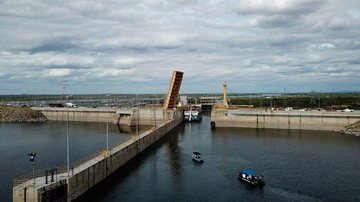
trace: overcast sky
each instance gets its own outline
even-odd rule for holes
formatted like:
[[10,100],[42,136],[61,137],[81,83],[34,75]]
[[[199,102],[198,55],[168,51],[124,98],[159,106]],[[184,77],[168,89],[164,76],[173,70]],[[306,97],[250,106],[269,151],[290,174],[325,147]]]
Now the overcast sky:
[[105,0],[101,1],[61,0],[0,0],[0,94],[62,94],[62,82],[67,80],[67,93],[166,93],[173,69],[184,71],[184,77],[181,93],[194,93],[198,92],[221,93],[223,81],[228,83],[229,91],[234,93],[261,92],[270,92],[347,91],[360,91],[360,1],[356,0],[244,0],[240,1],[224,0],[207,1],[203,0],[150,0],[146,1],[130,0]]

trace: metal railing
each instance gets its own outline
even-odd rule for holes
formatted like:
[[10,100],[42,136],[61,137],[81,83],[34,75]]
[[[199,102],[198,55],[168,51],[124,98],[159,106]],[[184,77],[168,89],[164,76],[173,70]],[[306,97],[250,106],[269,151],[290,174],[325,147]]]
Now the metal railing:
[[[47,171],[55,169],[57,170],[57,175],[61,174],[66,173],[66,167],[64,166],[60,167],[56,167],[47,169],[39,169],[35,170],[35,171],[34,175],[35,179],[41,177],[45,177]],[[13,179],[13,187],[15,187],[19,185],[24,183],[33,179],[33,174],[31,171]]]
[[[73,171],[73,169],[83,164],[88,161],[97,157],[103,154],[105,150],[102,150],[102,151],[94,153],[84,158],[71,163],[70,166],[69,174],[70,176],[74,174]],[[46,171],[49,170],[56,169],[57,171],[57,175],[67,173],[67,166],[62,166],[58,167],[55,167],[47,169],[39,169],[35,170],[35,176],[34,174],[35,179],[40,177],[44,177],[46,175]],[[28,181],[33,179],[32,172],[29,172],[13,179],[13,187],[15,187]]]

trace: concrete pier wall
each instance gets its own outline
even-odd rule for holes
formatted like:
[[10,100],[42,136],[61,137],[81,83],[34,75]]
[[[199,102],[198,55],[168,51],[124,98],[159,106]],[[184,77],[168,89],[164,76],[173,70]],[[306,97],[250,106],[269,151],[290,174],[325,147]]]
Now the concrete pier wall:
[[342,112],[294,112],[262,112],[254,110],[213,110],[211,113],[211,118],[212,124],[215,124],[215,127],[233,127],[256,128],[288,129],[316,130],[337,131],[344,128],[346,126],[356,122],[356,121],[360,120],[360,114],[356,113],[350,114],[345,114]]
[[151,129],[115,147],[108,151],[104,151],[90,160],[70,169],[69,176],[67,172],[63,172],[56,176],[57,180],[54,182],[49,184],[45,184],[45,176],[36,177],[36,184],[32,185],[32,180],[28,180],[14,187],[13,188],[13,201],[17,202],[30,201],[71,201],[83,194],[115,171],[159,139],[177,126],[183,121],[183,113],[181,109],[178,110],[168,110],[165,114],[169,115],[168,119],[163,122],[159,123]]
[[122,166],[131,159],[137,155],[148,147],[182,122],[182,118],[168,123],[161,126],[155,130],[146,132],[139,137],[139,139],[133,139],[111,150],[111,154],[107,157],[102,158],[102,159],[85,169],[69,178],[69,187],[68,202],[75,199],[87,191]]
[[138,124],[143,125],[154,125],[168,119],[171,116],[169,111],[165,111],[164,109],[160,108],[126,108],[122,109],[102,108],[53,108],[37,107],[32,108],[41,112],[50,120],[57,121],[63,121],[70,120],[68,121],[91,122],[111,122],[115,124],[119,124],[134,125]]
[[114,109],[102,108],[104,109],[98,108],[61,108],[39,107],[35,107],[32,109],[39,111],[41,111],[49,120],[58,121],[65,121],[69,119],[69,121],[73,121],[94,122],[111,122],[116,119],[115,118],[116,110]]

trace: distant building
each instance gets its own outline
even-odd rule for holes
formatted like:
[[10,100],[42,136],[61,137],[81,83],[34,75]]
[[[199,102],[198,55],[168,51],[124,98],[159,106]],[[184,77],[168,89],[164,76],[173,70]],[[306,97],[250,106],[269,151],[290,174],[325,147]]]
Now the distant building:
[[205,111],[211,111],[212,107],[216,104],[222,103],[223,99],[222,97],[200,97],[200,103],[202,107],[202,110]]
[[212,105],[220,103],[222,103],[222,97],[200,97],[200,104],[203,105]]
[[186,96],[180,96],[180,101],[182,104],[183,105],[187,105],[188,103],[188,97]]

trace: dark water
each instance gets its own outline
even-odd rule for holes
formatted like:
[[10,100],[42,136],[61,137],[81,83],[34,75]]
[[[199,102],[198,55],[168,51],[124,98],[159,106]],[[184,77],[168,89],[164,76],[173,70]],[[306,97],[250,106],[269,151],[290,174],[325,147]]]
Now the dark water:
[[[311,131],[264,130],[248,129],[219,129],[211,130],[209,126],[209,118],[205,117],[201,123],[186,123],[164,138],[107,180],[82,197],[79,201],[231,201],[360,201],[360,138],[343,136],[336,133]],[[264,173],[267,184],[263,189],[254,188],[237,180],[236,173],[239,169],[254,168],[259,172]],[[206,163],[201,165],[193,164],[191,157],[192,151],[199,149]]]
[[[37,168],[44,169],[66,165],[66,122],[50,122],[46,123],[4,124],[0,124],[0,201],[12,201],[12,179],[26,173],[31,172],[31,165],[29,161],[28,153],[33,151],[37,153],[36,160]],[[69,137],[70,159],[71,162],[86,158],[106,148],[106,123],[98,123],[70,122],[69,127]],[[123,126],[119,127],[115,125],[109,124],[109,146],[114,146],[131,138],[131,131],[134,132],[134,128]],[[141,130],[147,129],[144,125]]]
[[[186,123],[174,130],[128,164],[82,197],[78,201],[360,201],[360,138],[345,136],[329,132],[305,131],[238,129],[209,129],[209,117],[205,117],[201,123]],[[54,165],[64,165],[66,161],[64,124],[53,122],[45,125],[29,124],[6,124],[0,125],[0,149],[1,171],[6,171],[1,173],[1,199],[11,200],[11,185],[8,189],[11,178],[30,166],[26,154],[34,148],[38,148],[39,162],[47,167]],[[74,150],[71,156],[80,158],[105,147],[104,124],[74,124],[71,131],[77,131],[76,135],[72,136]],[[236,173],[239,169],[252,168],[264,174],[267,185],[262,189],[253,188],[237,180]],[[191,155],[194,150],[199,150],[203,155],[205,163],[201,165],[194,164],[191,159]],[[111,142],[122,141],[131,135],[120,133],[116,128],[112,128]],[[10,131],[12,135],[4,133]]]

